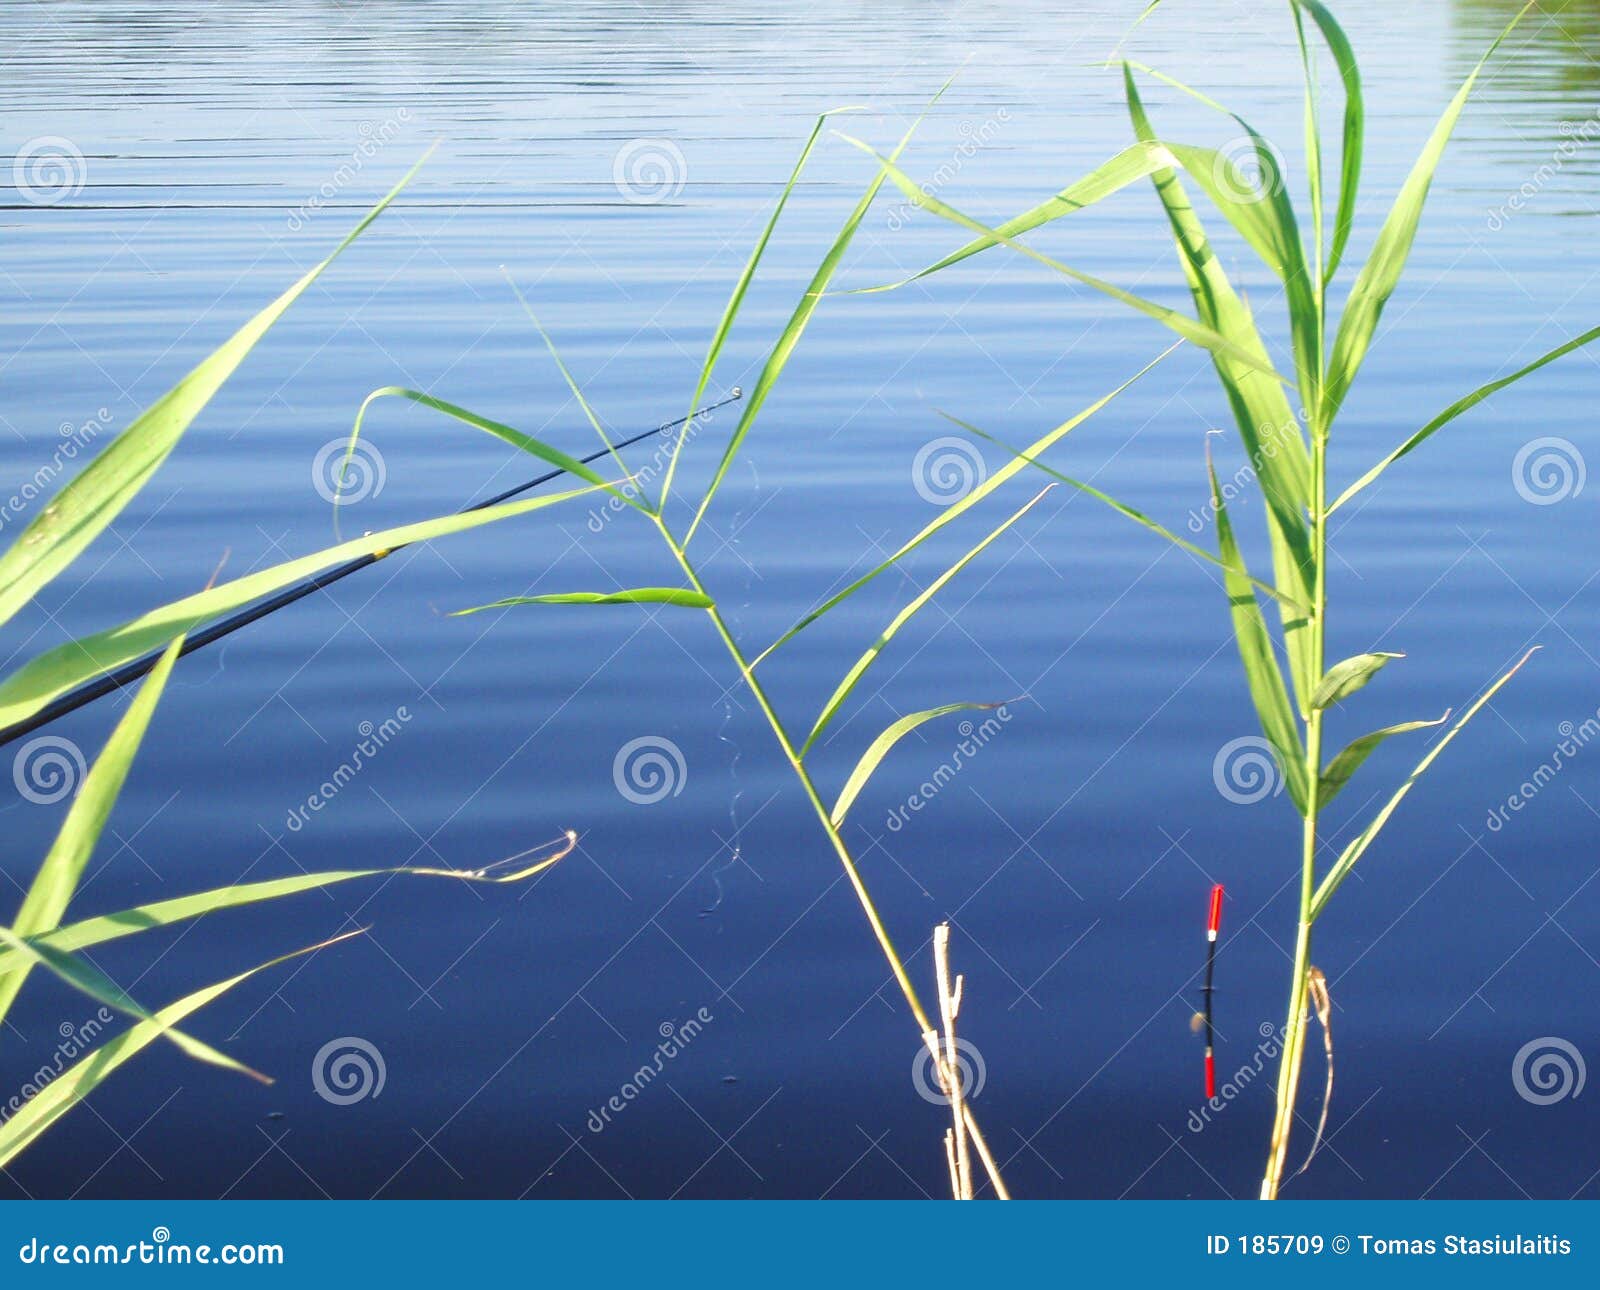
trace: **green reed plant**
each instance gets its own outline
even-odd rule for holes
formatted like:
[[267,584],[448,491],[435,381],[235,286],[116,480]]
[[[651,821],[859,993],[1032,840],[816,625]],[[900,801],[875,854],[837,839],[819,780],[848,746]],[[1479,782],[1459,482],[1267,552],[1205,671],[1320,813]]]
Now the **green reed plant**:
[[[0,730],[25,719],[79,684],[157,649],[164,651],[86,775],[11,924],[0,926],[0,1026],[35,967],[135,1022],[60,1073],[0,1123],[0,1168],[6,1165],[134,1055],[163,1038],[194,1059],[264,1079],[252,1070],[178,1028],[178,1023],[252,976],[290,957],[312,953],[354,935],[335,936],[193,992],[156,1011],[145,1010],[84,954],[102,944],[208,915],[363,878],[407,874],[496,883],[521,881],[568,854],[576,838],[570,833],[532,858],[468,872],[421,868],[343,870],[227,886],[63,924],[188,631],[345,559],[477,527],[592,492],[587,488],[384,530],[208,588],[107,630],[59,646],[29,661],[0,682]],[[139,416],[41,510],[0,557],[0,626],[64,571],[108,527],[162,465],[197,415],[279,317],[384,210],[414,174],[415,167],[330,253]],[[599,483],[588,469],[562,462],[578,476]],[[0,1058],[9,1050],[0,1035]]]
[[[809,757],[866,675],[904,627],[932,598],[1041,499],[1042,491],[986,533],[896,613],[809,718],[798,723],[781,715],[760,676],[762,665],[791,641],[1024,471],[1030,457],[1043,452],[1126,389],[1143,371],[1045,435],[908,539],[884,560],[806,613],[776,639],[757,650],[737,639],[699,569],[690,548],[731,468],[831,284],[862,221],[892,168],[876,176],[847,216],[771,348],[701,495],[688,503],[688,523],[680,525],[668,512],[683,451],[696,432],[692,409],[699,406],[776,227],[825,126],[835,112],[819,117],[714,329],[690,402],[691,415],[675,442],[658,491],[652,494],[628,467],[537,316],[521,301],[582,412],[627,479],[617,493],[655,536],[682,578],[681,585],[556,592],[503,599],[459,613],[525,606],[655,604],[701,613],[766,723],[847,878],[922,1041],[932,1053],[997,1197],[1009,1197],[999,1169],[968,1104],[959,1098],[959,1072],[952,1069],[939,1040],[940,1025],[924,1005],[843,833],[853,803],[897,743],[914,729],[955,712],[998,707],[994,702],[957,701],[900,716],[869,742],[840,786],[830,796],[815,774]],[[422,391],[387,386],[371,394],[356,416],[345,460],[355,452],[366,416],[380,399],[404,398],[543,458],[553,450],[509,426]],[[891,168],[917,127],[913,123],[886,163]]]
[[[1329,303],[1351,238],[1362,171],[1364,111],[1360,71],[1352,46],[1328,7],[1317,0],[1289,0],[1305,77],[1305,137],[1312,236],[1305,242],[1273,148],[1249,123],[1193,89],[1137,63],[1120,64],[1136,142],[1082,179],[997,227],[986,226],[924,190],[896,164],[857,140],[909,201],[976,235],[960,248],[909,278],[876,290],[904,286],[1000,244],[1151,317],[1208,352],[1263,497],[1273,574],[1265,584],[1248,574],[1214,470],[1207,466],[1218,548],[1212,559],[1220,566],[1252,703],[1302,824],[1298,916],[1273,1128],[1260,1196],[1276,1198],[1283,1177],[1308,1022],[1313,927],[1417,779],[1526,660],[1519,660],[1466,708],[1365,826],[1324,864],[1320,814],[1376,748],[1393,737],[1442,725],[1449,718],[1393,724],[1357,738],[1330,759],[1324,754],[1325,725],[1332,710],[1368,684],[1397,654],[1367,651],[1329,664],[1328,528],[1331,517],[1398,461],[1484,399],[1600,336],[1593,328],[1453,402],[1330,500],[1329,467],[1338,416],[1375,338],[1383,312],[1401,280],[1436,168],[1480,72],[1532,3],[1513,20],[1452,98],[1396,197],[1336,316]],[[1036,251],[1019,238],[1149,177],[1154,182],[1196,310],[1191,318]],[[1230,280],[1185,189],[1183,179],[1192,181],[1275,277],[1286,308],[1292,378],[1279,373],[1246,300]],[[1244,133],[1247,174],[1227,153],[1159,138],[1141,101],[1135,73],[1147,74],[1229,116]],[[1314,27],[1337,69],[1343,100],[1337,196],[1324,187],[1324,142],[1311,32]],[[1037,444],[1012,457],[1093,496],[1187,550],[1197,548],[1115,499],[1038,461]],[[1259,592],[1276,605],[1277,633],[1269,627]],[[991,442],[1000,441],[963,421],[957,424]]]

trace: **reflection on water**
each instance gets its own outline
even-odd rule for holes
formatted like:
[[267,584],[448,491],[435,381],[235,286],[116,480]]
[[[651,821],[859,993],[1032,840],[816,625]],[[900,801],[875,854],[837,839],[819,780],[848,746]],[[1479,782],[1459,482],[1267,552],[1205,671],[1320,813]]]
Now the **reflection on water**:
[[[579,510],[407,552],[181,666],[82,901],[92,913],[237,879],[364,864],[482,865],[573,825],[583,848],[526,894],[390,886],[246,913],[152,950],[108,946],[103,965],[158,1000],[353,924],[372,935],[218,1008],[202,1031],[281,1079],[258,1094],[159,1055],[109,1084],[0,1194],[909,1195],[942,1187],[941,1117],[914,1094],[911,1035],[831,857],[696,616],[640,611],[450,619],[445,611],[501,596],[666,580],[637,517]],[[594,440],[505,283],[517,280],[611,426],[637,430],[682,413],[711,326],[817,112],[862,103],[836,125],[882,146],[960,69],[906,156],[953,203],[992,218],[1026,208],[1127,144],[1119,83],[1095,66],[1128,25],[1127,3],[340,3],[0,5],[0,124],[6,150],[65,140],[82,162],[45,202],[0,166],[0,479],[29,480],[75,426],[117,427],[322,252],[434,139],[442,142],[417,184],[266,341],[106,543],[0,635],[7,663],[201,585],[225,550],[237,571],[326,543],[333,525],[311,470],[375,386],[417,385],[580,452]],[[1019,1195],[1249,1195],[1271,1110],[1264,1081],[1195,1134],[1199,1055],[1188,1032],[1207,883],[1231,892],[1218,973],[1219,1068],[1243,1066],[1280,1010],[1297,840],[1282,797],[1242,805],[1213,783],[1216,752],[1253,730],[1218,587],[1147,533],[1058,489],[895,641],[875,691],[812,753],[817,775],[835,785],[891,716],[958,698],[1031,697],[924,810],[896,811],[953,756],[958,728],[906,739],[857,808],[853,835],[894,936],[914,954],[947,915],[968,984],[965,1033],[984,1055],[984,1118]],[[1319,934],[1341,1038],[1329,1147],[1293,1189],[1313,1195],[1590,1195],[1600,1099],[1537,1108],[1518,1097],[1508,1068],[1530,1038],[1600,1035],[1600,885],[1589,880],[1600,792],[1586,751],[1529,807],[1484,825],[1600,702],[1592,484],[1540,505],[1515,472],[1530,440],[1556,436],[1592,457],[1595,365],[1580,355],[1478,409],[1386,475],[1337,534],[1335,651],[1405,651],[1336,723],[1347,735],[1459,706],[1529,643],[1546,647],[1410,797]],[[706,573],[758,645],[932,517],[912,467],[952,412],[1016,443],[1059,423],[1158,352],[1164,332],[994,252],[906,292],[828,299],[707,523]],[[1455,397],[1591,324],[1600,246],[1574,221],[1600,194],[1590,150],[1543,178],[1514,218],[1493,217],[1593,109],[1594,4],[1531,20],[1494,66],[1435,187],[1412,266],[1341,422],[1335,482],[1346,483]],[[1512,4],[1348,0],[1338,6],[1363,57],[1373,114],[1352,258],[1361,257],[1433,120]],[[1204,432],[1226,418],[1197,355],[1179,353],[1062,444],[1057,464],[1175,527],[1204,504]],[[1295,154],[1301,101],[1292,32],[1279,5],[1221,32],[1210,5],[1163,5],[1129,52],[1225,98]],[[445,511],[528,473],[497,441],[388,405],[367,423],[384,482],[343,518],[347,532]],[[856,150],[826,134],[777,234],[716,384],[750,386],[772,339],[871,171]],[[800,724],[900,606],[975,540],[962,529],[762,664],[775,702]],[[1050,230],[1040,245],[1164,302],[1187,304],[1162,217],[1144,188]],[[863,222],[843,283],[896,279],[952,247],[946,227],[886,202]],[[355,1035],[384,1056],[383,1096],[340,1107],[317,1097],[310,1070],[324,1044]],[[66,1001],[39,991],[0,1036],[0,1100],[55,1047]],[[643,805],[618,792],[614,761],[643,738],[681,753],[680,791]],[[704,1011],[714,1020],[603,1133],[585,1126],[677,1024]],[[404,708],[404,730],[299,829],[284,824],[372,728]],[[0,800],[10,876],[49,842],[57,814]],[[1152,86],[1164,130],[1222,145],[1234,126]],[[1264,319],[1279,305],[1245,250],[1220,243]],[[706,426],[680,485],[701,486],[728,428]],[[1378,805],[1349,788],[1328,817],[1342,839]],[[1416,751],[1381,749],[1366,792],[1400,782]],[[87,750],[104,739],[109,709],[61,726]]]

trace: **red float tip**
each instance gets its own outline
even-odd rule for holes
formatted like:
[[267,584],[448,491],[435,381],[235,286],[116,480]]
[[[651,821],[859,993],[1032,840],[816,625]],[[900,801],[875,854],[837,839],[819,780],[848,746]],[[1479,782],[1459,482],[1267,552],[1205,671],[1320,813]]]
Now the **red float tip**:
[[1214,937],[1219,932],[1224,890],[1223,884],[1215,884],[1211,891],[1207,931]]
[[1216,1097],[1216,1088],[1214,1056],[1209,1049],[1205,1055],[1205,1074],[1206,1096],[1208,1100]]

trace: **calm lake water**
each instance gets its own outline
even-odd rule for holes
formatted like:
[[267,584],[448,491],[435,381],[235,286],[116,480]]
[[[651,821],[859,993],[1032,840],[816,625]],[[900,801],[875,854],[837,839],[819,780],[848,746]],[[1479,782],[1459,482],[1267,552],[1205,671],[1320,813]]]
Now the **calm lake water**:
[[[0,1179],[0,1195],[911,1196],[944,1190],[943,1111],[917,1096],[915,1034],[809,810],[700,614],[666,610],[531,610],[460,620],[446,611],[510,595],[675,581],[648,526],[580,503],[402,555],[181,665],[76,905],[89,914],[235,880],[365,864],[479,866],[578,828],[580,852],[526,889],[401,880],[306,896],[105,950],[96,961],[152,1005],[337,930],[371,925],[367,937],[256,979],[205,1013],[195,1030],[279,1078],[268,1089],[152,1051]],[[81,191],[29,190],[25,168],[0,173],[0,494],[52,461],[65,429],[102,442],[324,251],[436,139],[440,147],[403,199],[274,330],[111,534],[0,633],[5,665],[199,587],[223,557],[235,575],[333,540],[315,463],[375,386],[418,386],[581,452],[595,443],[507,282],[535,306],[608,425],[631,432],[683,413],[711,325],[817,113],[858,103],[836,127],[888,147],[948,75],[961,73],[907,155],[949,202],[994,220],[1040,200],[1129,141],[1118,77],[1099,69],[1135,4],[284,4],[0,6],[0,117],[8,156],[43,138],[81,154]],[[1212,775],[1222,748],[1254,732],[1222,596],[1210,571],[1086,498],[1058,489],[902,633],[814,758],[830,789],[893,715],[958,699],[1028,698],[903,828],[888,817],[956,754],[957,722],[929,724],[886,763],[848,828],[890,927],[932,992],[927,935],[951,917],[986,1128],[1018,1196],[1253,1195],[1272,1111],[1264,1075],[1197,1133],[1202,1051],[1191,1031],[1208,883],[1229,887],[1218,975],[1219,1069],[1247,1067],[1283,1010],[1299,836],[1288,800],[1230,801]],[[1335,737],[1459,707],[1531,643],[1544,648],[1413,793],[1320,928],[1315,958],[1333,984],[1338,1077],[1326,1149],[1287,1195],[1595,1196],[1600,1097],[1530,1103],[1512,1078],[1523,1045],[1555,1039],[1600,1062],[1600,748],[1586,747],[1494,831],[1487,820],[1600,706],[1593,503],[1595,356],[1575,355],[1455,425],[1346,512],[1334,538],[1332,653],[1406,652],[1335,724]],[[1023,443],[1122,381],[1166,345],[1165,331],[1000,250],[906,291],[826,301],[695,545],[738,632],[758,647],[935,515],[915,463],[955,414]],[[1596,322],[1600,7],[1574,1],[1512,37],[1466,116],[1435,189],[1409,275],[1339,429],[1340,487],[1455,397]],[[1358,257],[1448,96],[1516,5],[1355,0],[1337,6],[1364,60],[1371,121]],[[1064,443],[1054,461],[1181,530],[1204,501],[1203,435],[1227,417],[1201,354],[1180,352]],[[1131,40],[1130,54],[1221,95],[1281,143],[1300,192],[1298,63],[1286,14],[1173,2]],[[392,403],[369,422],[382,485],[338,514],[345,534],[447,511],[534,472],[491,438]],[[745,387],[872,167],[857,150],[826,134],[779,230],[715,385]],[[966,520],[772,659],[773,698],[800,728],[892,612],[985,530]],[[1155,198],[1144,186],[1039,238],[1050,252],[1173,305],[1188,305]],[[952,228],[884,197],[863,225],[841,281],[859,287],[901,276],[957,244]],[[22,1086],[94,1008],[37,980],[0,1035],[0,1100]],[[23,883],[66,807],[33,803],[0,774],[6,878]],[[344,1106],[320,1096],[312,1073],[325,1044],[355,1037],[380,1055],[382,1090]],[[678,750],[672,793],[642,804],[618,792],[613,762],[640,738]],[[1361,826],[1424,744],[1385,750],[1329,813],[1342,838]],[[1153,87],[1167,134],[1220,146],[1237,127]],[[396,732],[322,808],[289,820],[386,720]],[[93,756],[116,714],[106,703],[52,728]],[[1279,302],[1258,263],[1230,243],[1221,249],[1275,327]],[[684,492],[701,487],[731,422],[719,416],[693,445]],[[1553,437],[1573,476],[1534,478],[1532,442]],[[645,1083],[663,1034],[710,1017]],[[1313,1038],[1304,1105],[1314,1121],[1322,1069]],[[991,524],[1028,495],[1021,479],[986,508]]]

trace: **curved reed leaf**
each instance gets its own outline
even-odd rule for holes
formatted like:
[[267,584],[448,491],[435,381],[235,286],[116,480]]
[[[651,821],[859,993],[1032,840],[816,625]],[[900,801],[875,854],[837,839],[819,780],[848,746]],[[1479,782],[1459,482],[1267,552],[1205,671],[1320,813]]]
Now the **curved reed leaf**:
[[1373,250],[1351,290],[1334,340],[1324,392],[1322,418],[1328,424],[1343,402],[1363,362],[1382,313],[1405,268],[1435,171],[1478,77],[1499,46],[1534,4],[1530,2],[1513,18],[1469,74],[1440,119],[1400,191],[1378,235]]
[[[181,648],[181,638],[172,642],[117,724],[84,780],[54,841],[28,890],[9,931],[24,938],[55,928],[66,911],[117,798]],[[27,975],[24,970],[0,981],[0,1023],[4,1019]]]
[[[1138,296],[1104,280],[1064,264],[968,216],[930,194],[892,162],[861,141],[847,136],[840,136],[878,161],[882,172],[890,178],[910,202],[997,244],[1006,246],[1067,277],[1095,289],[1166,325],[1181,337],[1213,353],[1222,353],[1241,365],[1276,382],[1285,383],[1263,351],[1248,352],[1212,326]],[[892,289],[893,284],[876,290]]]
[[[447,878],[468,882],[501,885],[522,882],[552,867],[571,853],[578,835],[569,831],[556,843],[535,849],[538,858],[528,861],[529,852],[483,868],[468,870],[409,867],[329,871],[233,885],[147,904],[66,924],[27,939],[36,948],[70,952],[204,917],[217,912],[283,898],[360,879],[411,876]],[[26,964],[8,950],[0,949],[0,979],[26,970]]]
[[1264,734],[1272,748],[1296,808],[1304,814],[1308,800],[1305,754],[1276,655],[1232,528],[1231,520],[1208,453],[1207,463],[1221,556],[1225,572],[1225,587],[1231,608],[1234,632],[1252,699]]
[[1566,342],[1509,375],[1487,383],[1452,404],[1425,425],[1343,491],[1328,509],[1329,515],[1375,480],[1394,462],[1412,451],[1441,428],[1495,393],[1561,357],[1600,338],[1600,327],[1595,327]]
[[239,984],[262,971],[293,958],[315,952],[361,933],[349,932],[276,959],[185,996],[92,1051],[45,1086],[0,1125],[0,1168],[4,1167],[65,1114],[108,1078],[113,1072],[156,1040],[170,1035],[173,1026]]
[[1529,650],[1473,703],[1420,762],[1363,831],[1350,842],[1317,888],[1310,905],[1310,917],[1314,922],[1352,868],[1370,846],[1410,789],[1457,734],[1476,715],[1528,660],[1540,648],[1536,646]]
[[606,593],[586,592],[552,593],[539,595],[507,598],[479,606],[453,611],[451,616],[464,616],[489,610],[528,605],[566,605],[571,604],[600,605],[646,603],[660,603],[699,609],[714,608],[714,601],[702,592],[687,588],[647,587]]
[[1048,485],[998,526],[930,583],[923,591],[898,612],[881,634],[851,667],[822,708],[800,750],[803,758],[831,722],[861,679],[902,627],[962,570],[1034,507],[1055,485]]
[[[154,1022],[156,1018],[99,969],[83,957],[28,942],[9,929],[0,926],[0,945],[25,962],[45,968],[71,987],[109,1009],[141,1021]],[[243,1074],[264,1083],[271,1083],[268,1078],[216,1049],[173,1027],[161,1024],[161,1034],[192,1059]],[[21,974],[14,974],[10,979],[20,981]]]
[[1390,737],[1419,730],[1438,726],[1449,718],[1448,710],[1441,718],[1433,720],[1419,720],[1395,724],[1370,733],[1351,742],[1323,770],[1319,779],[1318,810],[1326,807],[1373,751]]
[[1135,383],[1173,352],[1174,344],[1120,385],[1031,444],[1025,457],[1019,454],[1001,467],[965,496],[941,511],[939,515],[883,561],[809,612],[752,660],[752,668],[805,629],[889,569],[928,538],[969,510],[1021,471],[1029,458],[1041,454]]
[[367,409],[380,398],[399,397],[439,412],[465,424],[481,430],[530,455],[546,462],[615,496],[638,509],[645,509],[634,499],[602,478],[592,467],[552,446],[502,423],[475,413],[463,407],[417,390],[399,386],[386,386],[375,390],[362,402],[354,423],[344,459],[345,466],[354,455]]
[[[832,242],[764,364],[681,545],[687,547],[692,541],[744,441],[821,301],[860,225],[882,186],[884,177],[881,171],[870,183]],[[902,136],[892,155],[896,158],[904,151],[923,118],[919,116]],[[948,82],[932,100],[936,103],[948,87]]]
[[[1320,0],[1291,0],[1293,5],[1309,14],[1320,30],[1336,61],[1345,94],[1339,196],[1331,247],[1322,274],[1323,286],[1331,281],[1340,265],[1352,229],[1364,148],[1364,99],[1359,68],[1352,46],[1332,14]],[[1320,139],[1316,149],[1320,158]]]
[[196,626],[341,562],[366,555],[383,555],[398,546],[465,531],[593,493],[595,489],[586,488],[507,503],[462,514],[441,517],[371,533],[207,589],[151,611],[114,628],[67,643],[34,658],[0,683],[0,729],[22,720],[74,686],[161,647]]
[[1364,687],[1388,662],[1405,655],[1392,652],[1375,652],[1356,655],[1341,661],[1329,669],[1312,694],[1310,706],[1314,711],[1330,707]]
[[829,815],[834,829],[841,826],[855,800],[885,756],[899,740],[919,726],[942,716],[962,710],[992,710],[1005,706],[1000,703],[981,703],[966,702],[950,704],[910,714],[896,720],[876,737],[854,767]]
[[68,565],[110,524],[168,457],[190,424],[273,324],[325,270],[377,218],[407,184],[426,159],[426,154],[362,219],[327,256],[245,324],[177,384],[141,414],[56,495],[0,558],[0,624],[6,620]]

